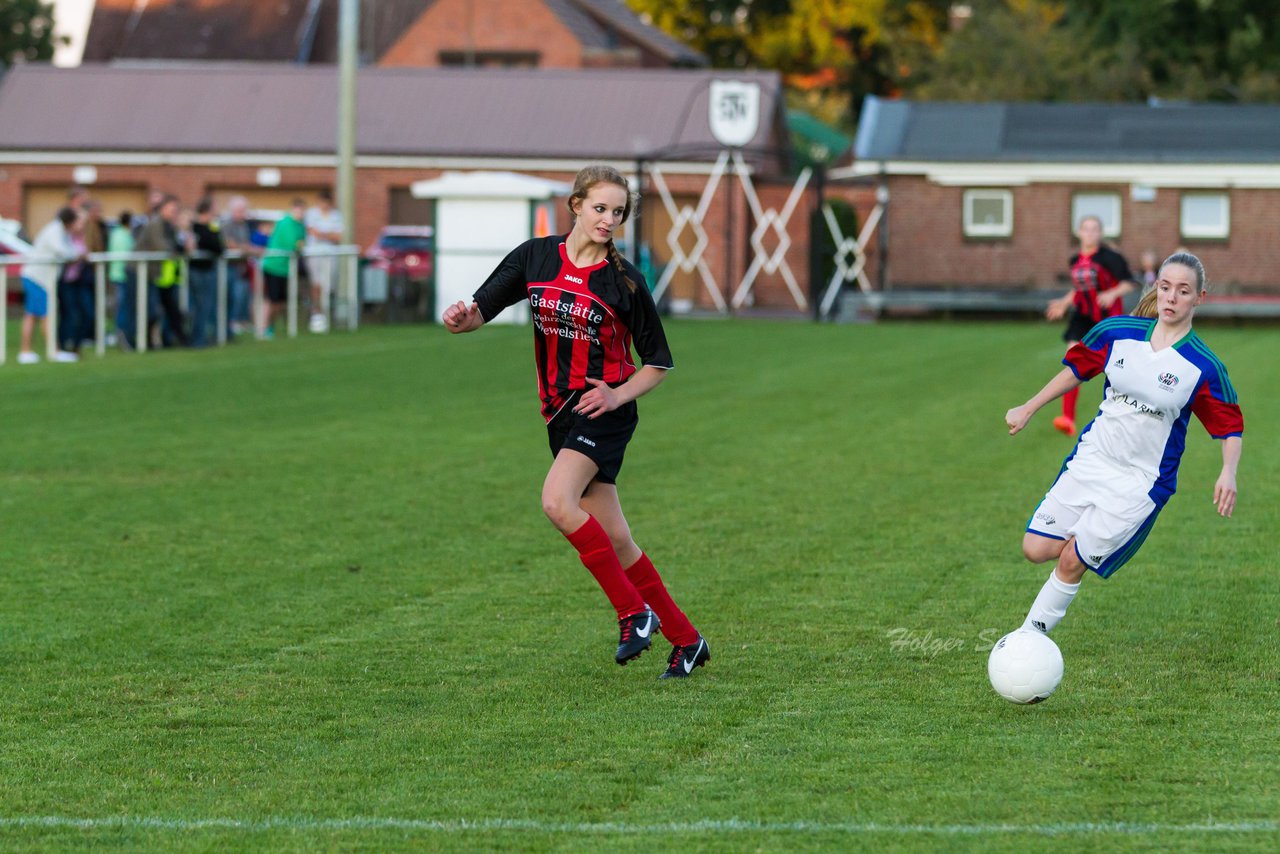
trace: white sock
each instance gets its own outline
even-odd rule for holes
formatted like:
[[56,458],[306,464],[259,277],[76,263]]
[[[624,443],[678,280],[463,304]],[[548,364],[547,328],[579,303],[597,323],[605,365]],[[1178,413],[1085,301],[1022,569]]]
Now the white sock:
[[1067,609],[1080,587],[1080,583],[1068,584],[1055,577],[1057,572],[1053,572],[1037,596],[1023,624],[1023,629],[1034,629],[1048,634],[1064,617]]

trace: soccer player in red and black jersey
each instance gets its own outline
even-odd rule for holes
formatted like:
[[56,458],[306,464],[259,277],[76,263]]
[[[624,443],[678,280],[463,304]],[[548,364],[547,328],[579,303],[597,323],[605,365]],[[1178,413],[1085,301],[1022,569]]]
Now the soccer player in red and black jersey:
[[[621,635],[614,659],[623,666],[649,648],[658,626],[674,646],[660,679],[686,677],[711,658],[707,643],[672,599],[653,564],[633,540],[619,502],[616,481],[625,450],[638,422],[636,399],[655,388],[674,365],[657,311],[641,274],[618,254],[611,235],[630,215],[633,201],[626,180],[611,166],[589,166],[578,173],[568,205],[575,222],[569,235],[527,240],[508,255],[475,294],[473,303],[456,302],[443,313],[444,324],[453,333],[474,332],[508,306],[527,300],[531,306],[540,397],[554,459],[543,486],[542,506],[549,519],[573,546],[616,610]],[[642,364],[637,367],[632,357],[633,344]]]
[[[1079,343],[1096,324],[1109,317],[1120,315],[1123,310],[1123,297],[1137,288],[1133,275],[1127,262],[1121,254],[1102,243],[1103,225],[1097,216],[1085,215],[1076,226],[1081,250],[1070,258],[1072,290],[1050,303],[1045,313],[1047,320],[1058,320],[1070,311],[1071,315],[1063,337],[1068,349]],[[1078,389],[1072,389],[1062,397],[1062,414],[1053,420],[1053,426],[1068,436],[1074,435]]]

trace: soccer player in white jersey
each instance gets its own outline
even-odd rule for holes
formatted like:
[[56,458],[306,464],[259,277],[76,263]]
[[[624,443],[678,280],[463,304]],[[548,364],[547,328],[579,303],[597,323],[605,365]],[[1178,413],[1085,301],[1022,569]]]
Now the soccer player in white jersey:
[[1058,477],[1027,523],[1022,552],[1033,563],[1057,562],[1054,570],[1035,600],[1022,628],[1048,633],[1062,619],[1088,569],[1106,579],[1134,556],[1148,535],[1160,511],[1174,491],[1190,415],[1194,413],[1212,437],[1222,440],[1222,469],[1214,488],[1213,499],[1220,516],[1230,517],[1237,499],[1236,473],[1242,449],[1243,417],[1225,367],[1192,330],[1193,312],[1206,296],[1204,267],[1196,256],[1181,251],[1165,260],[1151,294],[1139,306],[1140,313],[1154,306],[1154,317],[1118,316],[1101,321],[1063,359],[1065,367],[1026,403],[1009,410],[1005,418],[1011,435],[1019,433],[1040,408],[1102,372],[1107,376],[1104,397],[1097,416],[1081,434]]

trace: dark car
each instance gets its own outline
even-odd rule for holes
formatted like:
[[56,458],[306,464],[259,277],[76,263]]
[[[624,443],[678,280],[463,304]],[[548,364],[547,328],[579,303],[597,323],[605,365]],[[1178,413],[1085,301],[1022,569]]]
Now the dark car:
[[434,265],[434,229],[429,226],[387,226],[382,229],[374,245],[370,247],[365,256],[371,264],[386,271],[389,277],[401,276],[410,280],[427,281],[432,277]]

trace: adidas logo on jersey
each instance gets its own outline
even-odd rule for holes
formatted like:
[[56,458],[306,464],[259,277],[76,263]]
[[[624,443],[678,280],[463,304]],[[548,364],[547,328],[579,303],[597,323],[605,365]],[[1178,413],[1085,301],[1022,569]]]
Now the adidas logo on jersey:
[[1124,368],[1124,358],[1120,358],[1115,361],[1114,367],[1118,369]]

